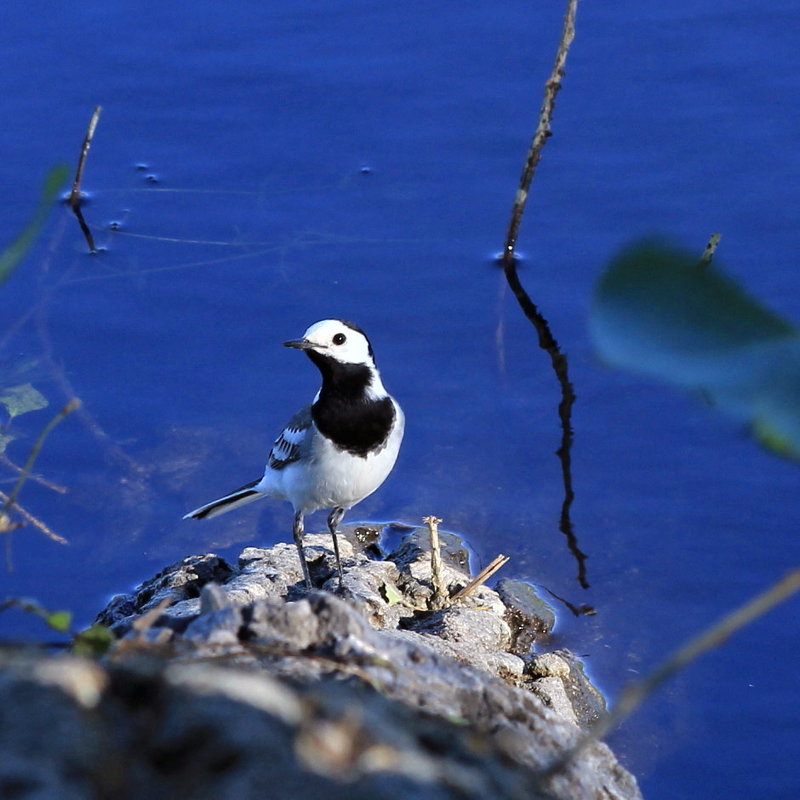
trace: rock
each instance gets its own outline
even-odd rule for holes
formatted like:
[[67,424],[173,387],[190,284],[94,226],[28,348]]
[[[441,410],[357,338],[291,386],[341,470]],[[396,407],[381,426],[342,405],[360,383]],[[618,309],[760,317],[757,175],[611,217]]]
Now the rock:
[[297,601],[284,603],[279,601],[260,601],[252,605],[246,620],[247,630],[246,637],[248,641],[264,645],[277,645],[288,647],[290,641],[295,653],[305,651],[319,638],[319,621],[312,611],[308,598]]
[[[432,596],[430,542],[430,531],[426,528],[413,528],[403,536],[398,547],[387,556],[387,560],[395,564],[400,574],[399,584],[412,603],[418,606],[425,606]],[[463,541],[455,534],[439,531],[441,557],[445,581],[452,593],[469,581],[469,553]]]
[[128,632],[133,621],[138,617],[163,605],[165,609],[165,621],[177,630],[183,630],[200,611],[198,599],[203,586],[210,582],[225,583],[233,574],[233,570],[221,557],[211,554],[188,557],[167,567],[155,576],[137,587],[133,593],[115,597],[98,616],[96,621],[121,636]]
[[511,641],[511,631],[504,619],[491,611],[452,606],[435,612],[413,627],[414,632],[437,636],[445,641],[464,642],[485,651],[507,651]]
[[[172,565],[123,599],[115,598],[100,615],[120,638],[101,667],[70,657],[14,655],[0,669],[1,734],[15,757],[0,761],[0,797],[7,785],[21,797],[180,797],[363,798],[596,798],[630,800],[640,797],[636,783],[602,742],[590,743],[564,770],[544,781],[538,773],[579,740],[582,725],[595,718],[599,708],[579,662],[567,652],[516,655],[508,608],[497,593],[485,586],[460,603],[431,613],[423,604],[430,593],[430,560],[421,531],[411,531],[394,552],[399,561],[375,559],[378,537],[370,534],[361,539],[351,531],[340,543],[346,573],[344,592],[304,591],[295,547],[246,548],[233,568],[214,555],[192,557]],[[338,584],[329,535],[308,536],[312,576],[330,588]],[[459,565],[467,550],[451,541],[446,573],[451,590],[470,579]],[[64,679],[46,683],[40,662]],[[21,758],[21,745],[34,743],[36,755]]]
[[240,632],[244,624],[242,607],[230,605],[200,614],[190,622],[184,633],[185,639],[202,642],[211,646],[224,645],[236,646],[239,642]]
[[510,629],[501,615],[486,609],[475,609],[453,606],[432,613],[412,627],[413,632],[422,636],[429,645],[441,653],[505,679],[521,677],[525,667],[523,660],[506,651],[511,639]]
[[534,682],[532,688],[533,693],[543,701],[547,707],[552,709],[560,716],[573,722],[577,725],[578,719],[561,678],[553,676],[544,676]]
[[[427,800],[521,797],[544,800],[530,771],[507,761],[487,736],[464,726],[413,712],[365,687],[331,680],[310,686],[293,686],[262,673],[204,663],[160,665],[139,663],[109,668],[98,702],[87,708],[67,685],[41,683],[36,667],[42,657],[19,654],[5,657],[0,678],[3,723],[0,733],[0,790],[3,796],[29,800],[162,797],[203,798],[268,797],[274,800],[386,800],[405,797]],[[97,666],[76,657],[51,658],[57,669],[72,673],[97,671]]]
[[556,653],[544,653],[533,656],[528,663],[528,673],[535,678],[543,678],[554,677],[561,680],[568,679],[570,675],[570,664],[562,657]]
[[500,599],[506,608],[506,619],[511,629],[512,635],[511,651],[520,655],[528,652],[536,639],[549,635],[555,624],[555,613],[550,605],[540,597],[532,585],[519,580],[505,578],[498,581],[496,589]]

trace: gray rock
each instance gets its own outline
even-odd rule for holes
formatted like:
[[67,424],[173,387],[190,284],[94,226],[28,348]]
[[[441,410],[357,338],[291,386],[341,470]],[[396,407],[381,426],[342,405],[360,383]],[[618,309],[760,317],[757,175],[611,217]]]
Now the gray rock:
[[536,639],[549,635],[553,628],[556,620],[553,608],[539,596],[536,590],[531,584],[518,580],[505,578],[498,581],[496,589],[501,601],[507,609],[506,619],[510,626],[512,633],[511,651],[520,655],[528,652]]
[[169,566],[141,585],[132,593],[115,597],[97,617],[96,622],[110,628],[116,635],[123,635],[129,631],[132,623],[135,619],[163,603],[170,605],[171,611],[165,615],[165,624],[169,624],[178,629],[184,629],[192,617],[199,613],[199,604],[195,602],[196,610],[188,611],[195,606],[186,605],[176,608],[181,602],[198,598],[204,585],[212,582],[223,584],[232,576],[233,570],[224,560],[213,554],[207,554],[188,557]]
[[[403,536],[398,547],[387,556],[387,560],[395,564],[400,574],[399,584],[408,598],[414,605],[425,606],[432,596],[432,568],[430,548],[430,531],[425,527],[412,529]],[[444,580],[451,594],[469,582],[469,553],[462,539],[451,532],[439,531]]]
[[319,639],[319,621],[312,611],[308,598],[299,601],[287,602],[262,600],[255,603],[249,610],[247,621],[248,641],[263,644],[279,645],[294,652],[304,651]]
[[485,651],[507,651],[511,640],[511,631],[506,622],[490,610],[465,608],[458,606],[452,606],[432,613],[423,621],[411,628],[415,632],[438,636],[445,641],[464,642]]
[[200,600],[200,614],[206,614],[224,608],[231,605],[225,590],[217,583],[212,582],[207,584],[201,589]]
[[[266,674],[204,663],[163,665],[135,662],[103,670],[90,662],[70,657],[51,658],[19,654],[5,658],[0,673],[0,785],[4,796],[31,800],[111,798],[233,798],[268,797],[277,800],[379,800],[409,796],[421,800],[469,800],[489,797],[545,800],[530,771],[507,760],[486,733],[411,711],[362,686],[331,680],[308,687],[291,686]],[[43,660],[69,675],[84,673],[82,694],[66,681],[43,681],[39,667]]]
[[554,676],[544,676],[532,683],[531,691],[544,702],[547,707],[552,709],[561,717],[577,724],[578,720],[565,688],[564,682],[561,678]]
[[[399,546],[386,557],[396,564],[400,570],[408,571],[420,564],[427,564],[430,568],[430,532],[426,526],[412,529],[403,536]],[[449,566],[462,576],[467,575],[469,571],[469,552],[463,540],[455,534],[440,530],[439,535],[442,561],[444,566]]]
[[[519,631],[534,624],[519,609],[526,585],[506,585],[503,596],[484,586],[457,604],[435,612],[425,609],[431,593],[427,529],[410,531],[389,559],[374,560],[377,538],[372,531],[362,539],[352,529],[339,540],[346,577],[343,593],[304,590],[296,548],[287,544],[243,550],[234,569],[214,556],[188,558],[144,583],[134,595],[113,601],[101,615],[122,639],[111,655],[110,685],[123,687],[126,673],[147,699],[142,709],[118,713],[151,715],[146,753],[124,752],[141,769],[142,791],[164,797],[179,784],[148,762],[153,752],[179,776],[184,763],[199,771],[189,779],[189,797],[213,797],[272,790],[271,796],[334,796],[346,786],[348,797],[528,797],[638,799],[637,785],[602,742],[589,745],[565,770],[542,785],[536,774],[577,741],[581,726],[595,719],[602,706],[579,661],[566,652],[518,656]],[[306,538],[312,577],[331,591],[339,586],[329,534]],[[466,550],[457,538],[443,533],[448,549],[444,570],[451,590],[468,582]],[[154,646],[178,659],[143,674],[129,663],[132,656],[146,654]],[[163,599],[174,604],[148,615]]]
[[229,605],[198,616],[186,627],[184,634],[185,638],[192,641],[199,641],[211,646],[224,645],[239,646],[239,635],[244,623],[243,618],[243,611],[241,607]]

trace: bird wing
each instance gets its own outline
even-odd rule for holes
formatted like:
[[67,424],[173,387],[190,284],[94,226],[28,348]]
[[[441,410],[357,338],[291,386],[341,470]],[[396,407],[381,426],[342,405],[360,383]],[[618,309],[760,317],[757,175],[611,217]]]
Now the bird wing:
[[300,459],[304,451],[303,446],[309,434],[312,424],[311,405],[302,409],[291,418],[272,446],[267,463],[271,469],[279,470]]

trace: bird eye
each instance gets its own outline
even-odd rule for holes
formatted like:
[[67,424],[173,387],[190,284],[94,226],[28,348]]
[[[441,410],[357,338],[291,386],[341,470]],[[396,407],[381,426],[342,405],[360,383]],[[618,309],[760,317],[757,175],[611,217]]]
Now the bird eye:
[[344,344],[346,340],[346,336],[342,333],[338,333],[333,336],[332,341],[334,345],[340,345]]

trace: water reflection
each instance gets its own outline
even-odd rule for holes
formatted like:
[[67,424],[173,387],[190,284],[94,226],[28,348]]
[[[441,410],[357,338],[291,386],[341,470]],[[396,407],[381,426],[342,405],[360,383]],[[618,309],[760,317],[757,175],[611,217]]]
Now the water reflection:
[[572,410],[576,397],[568,372],[568,360],[551,331],[549,323],[523,287],[518,274],[519,259],[515,257],[502,259],[505,277],[525,317],[530,321],[537,333],[539,347],[549,355],[552,369],[560,387],[560,399],[557,410],[561,432],[560,444],[555,453],[560,460],[563,495],[559,520],[559,529],[566,538],[567,546],[577,565],[577,581],[583,589],[589,588],[586,561],[588,557],[580,548],[570,513],[575,496],[573,486],[571,453],[573,441]]

